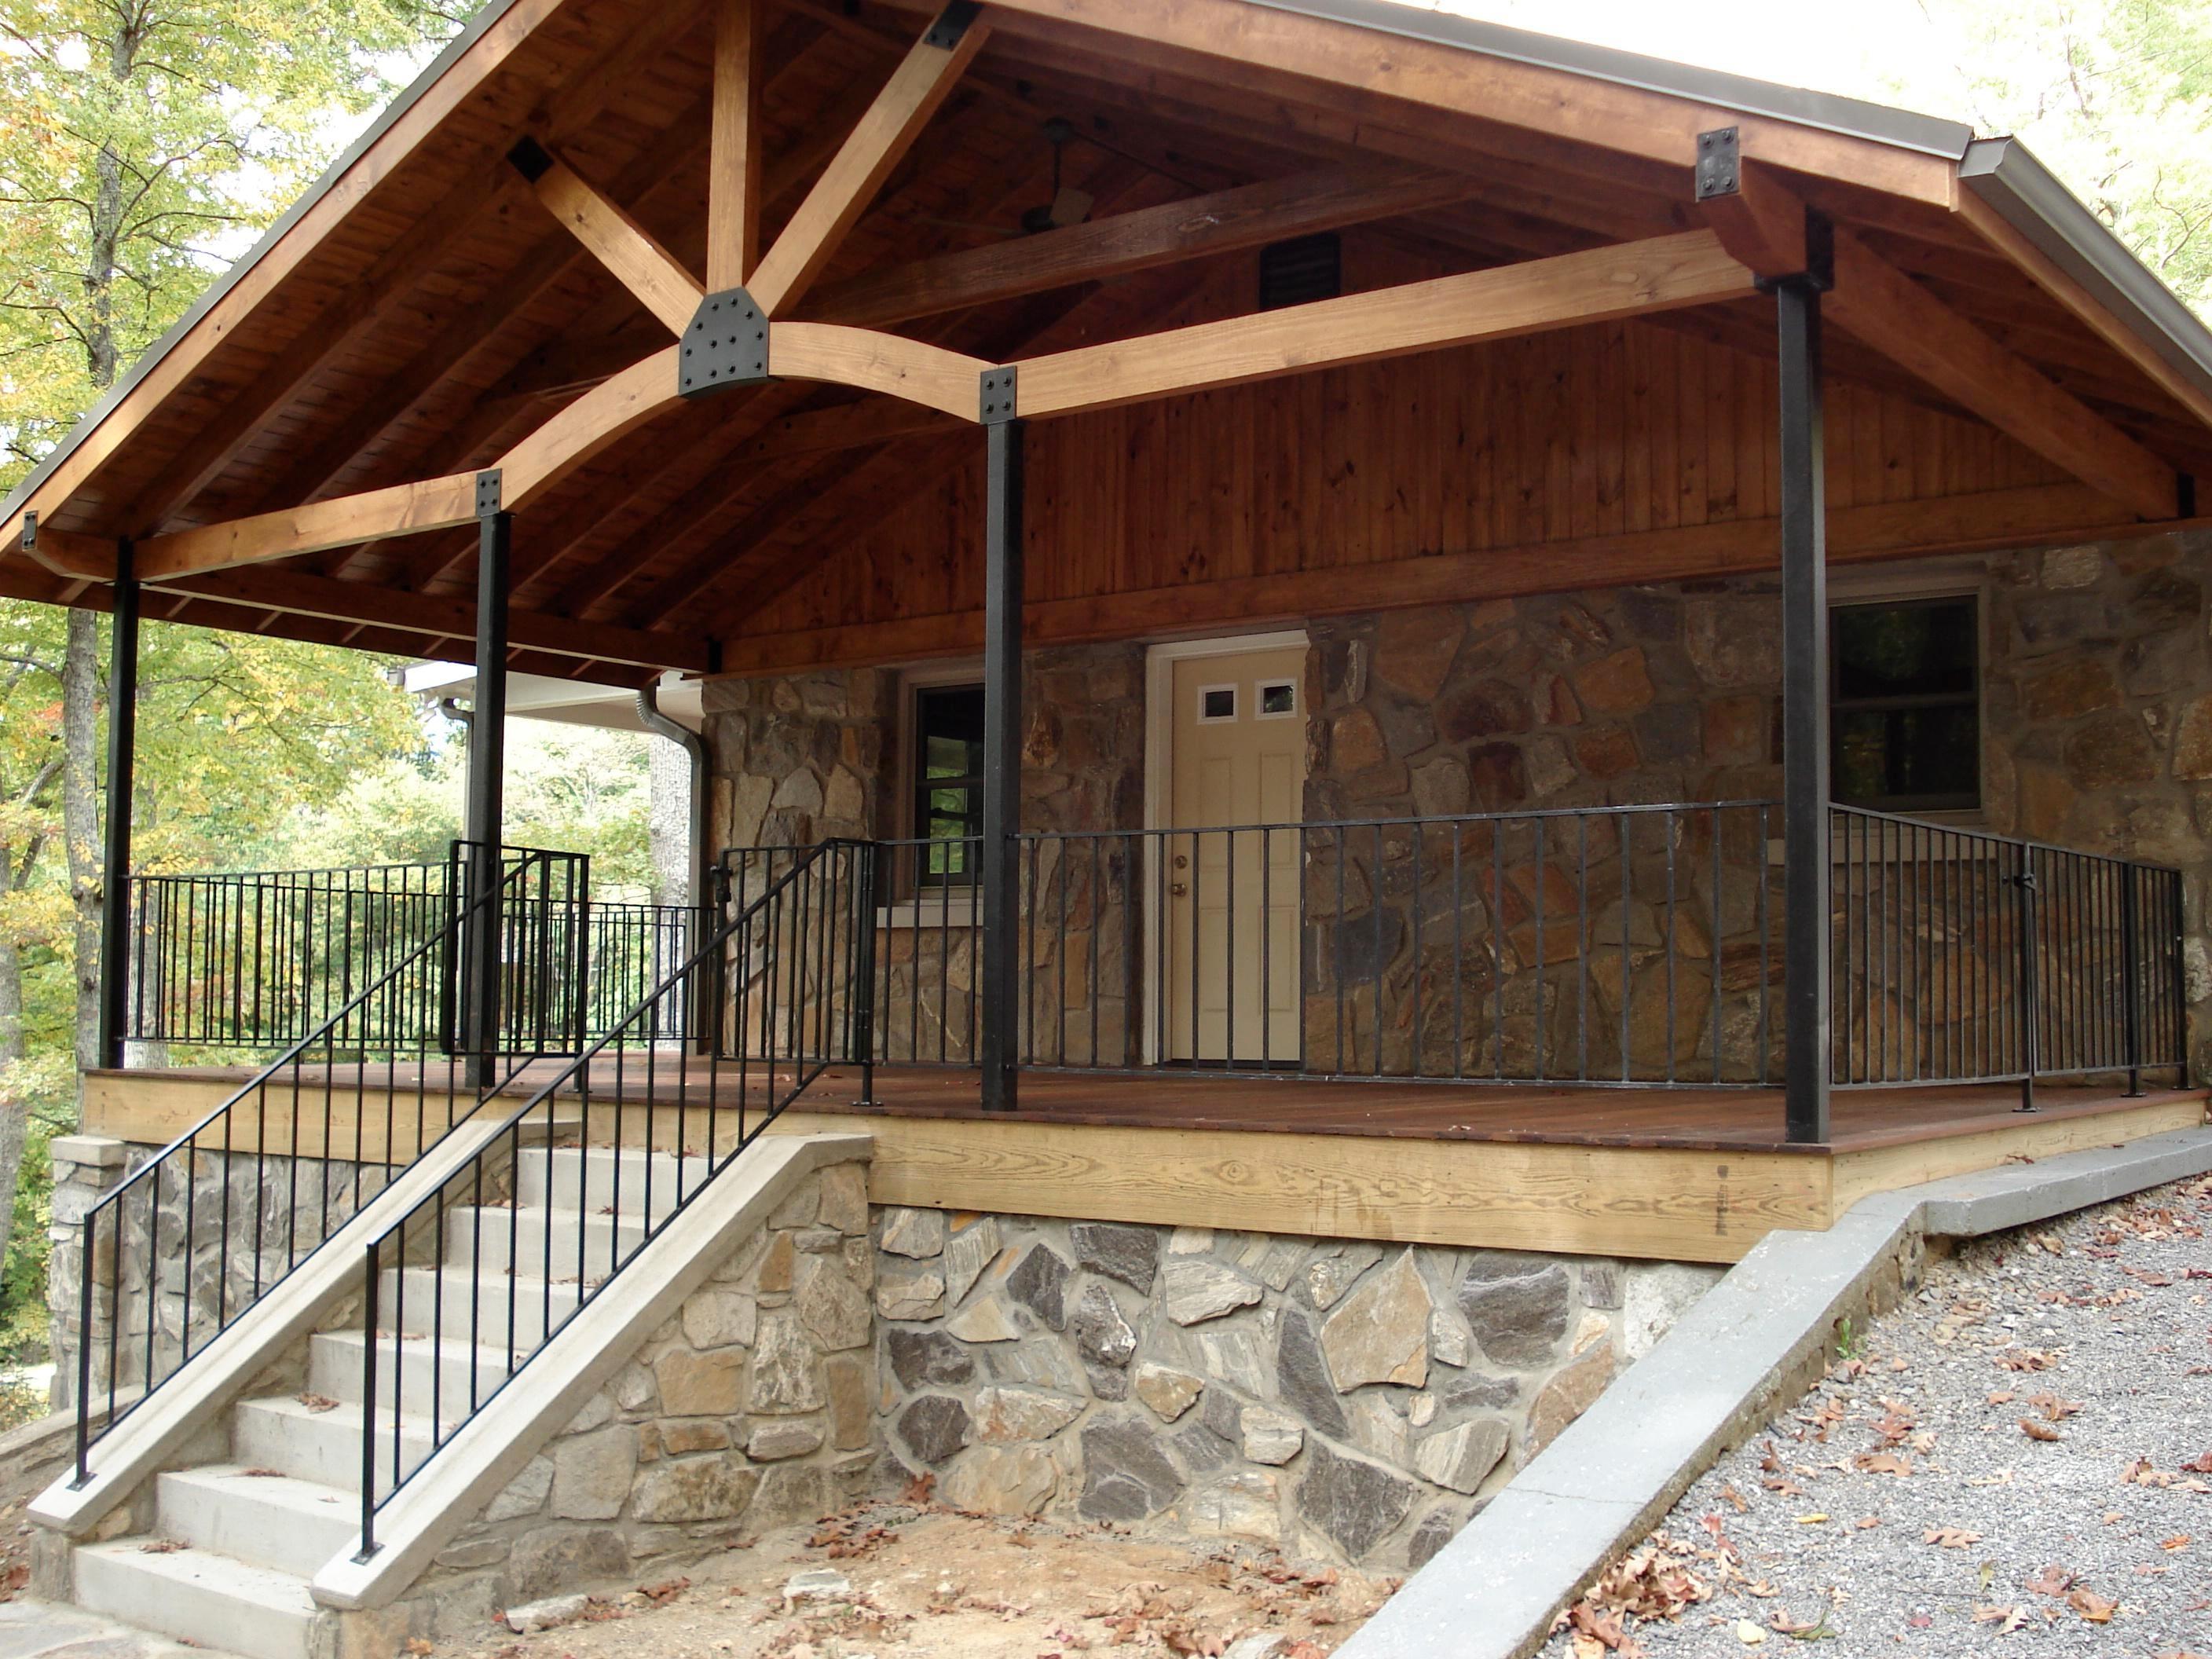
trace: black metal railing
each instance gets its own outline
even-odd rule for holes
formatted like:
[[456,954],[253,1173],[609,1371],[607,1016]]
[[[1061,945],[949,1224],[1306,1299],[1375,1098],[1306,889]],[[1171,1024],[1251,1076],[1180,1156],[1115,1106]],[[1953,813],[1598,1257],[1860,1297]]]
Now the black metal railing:
[[[606,1289],[637,1253],[700,1195],[830,1064],[864,1055],[854,1024],[865,1021],[872,934],[866,921],[876,849],[868,843],[832,840],[783,860],[612,1028],[538,1087],[469,1160],[366,1244],[361,1559],[376,1552],[376,1516],[424,1463],[507,1386],[550,1338]],[[599,1161],[579,1155],[568,1187],[552,1154],[586,1145],[606,1149]],[[688,1033],[700,1010],[710,1025],[698,1044],[671,1036]],[[539,1186],[524,1204],[524,1169],[536,1159]],[[673,1153],[673,1171],[656,1188],[656,1154]]]
[[[125,1033],[142,1064],[154,1044],[165,1060],[271,1054],[305,1039],[396,963],[430,939],[445,939],[464,883],[459,842],[445,862],[313,870],[132,877],[130,982]],[[554,1053],[611,1030],[691,948],[698,916],[691,907],[596,900],[591,893],[587,858],[566,855],[507,888],[517,913],[508,924],[501,1006],[514,1039]],[[456,963],[447,960],[443,982],[425,977],[417,989],[449,1005]],[[426,1008],[391,1008],[402,1028],[419,1021]]]
[[478,897],[456,889],[438,924],[182,1135],[153,1154],[92,1206],[81,1226],[76,1365],[76,1482],[89,1479],[88,1450],[301,1266],[406,1167],[538,1056],[537,1015],[502,1023],[496,1041],[471,1054],[455,1041],[457,1007],[471,1006],[473,991],[460,942],[471,924],[495,924],[502,980],[520,988],[544,976],[530,967],[530,951],[544,947],[545,895],[581,886],[580,856],[504,848],[497,890]]
[[1855,808],[1832,809],[1833,1078],[1837,1086],[1876,1086],[1920,1082],[2019,1081],[2029,1105],[2037,1078],[2122,1076],[2138,1091],[2145,1069],[2186,1069],[2186,1001],[2181,984],[2182,876],[2171,868]]
[[[1751,1086],[1779,1075],[1780,883],[1765,854],[1779,809],[1755,799],[1170,830],[1030,834],[1019,838],[1019,1061],[1030,1069],[1131,1072],[1166,1066],[1200,1073],[1454,1082]],[[873,970],[872,1053],[884,1064],[974,1064],[981,1015],[973,994],[981,935],[970,889],[932,884],[929,866],[945,843],[879,842],[884,933]],[[970,843],[959,866],[979,867]]]

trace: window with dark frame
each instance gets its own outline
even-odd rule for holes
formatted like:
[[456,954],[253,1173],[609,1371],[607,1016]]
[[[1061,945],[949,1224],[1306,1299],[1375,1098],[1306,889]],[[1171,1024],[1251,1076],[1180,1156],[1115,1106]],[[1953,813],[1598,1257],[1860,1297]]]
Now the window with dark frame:
[[984,693],[980,684],[918,687],[915,692],[913,823],[915,838],[930,843],[917,861],[916,885],[924,888],[971,887],[975,882],[972,840],[980,834],[984,729]]
[[1980,654],[1978,601],[1972,594],[1836,605],[1831,609],[1831,789],[1838,804],[1884,811],[1973,810],[1980,806]]

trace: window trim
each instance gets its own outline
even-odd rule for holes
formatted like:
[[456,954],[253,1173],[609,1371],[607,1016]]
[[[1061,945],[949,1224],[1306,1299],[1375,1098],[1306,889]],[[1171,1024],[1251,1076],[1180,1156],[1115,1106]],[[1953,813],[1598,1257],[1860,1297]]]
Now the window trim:
[[1907,803],[1860,804],[1863,810],[1909,816],[1929,822],[1963,828],[1981,828],[1987,823],[1989,726],[1987,714],[1989,683],[1990,610],[1985,568],[1977,561],[1923,561],[1902,568],[1832,573],[1827,592],[1830,631],[1829,675],[1826,691],[1832,752],[1827,782],[1832,799],[1840,799],[1834,793],[1835,666],[1832,629],[1834,611],[1845,608],[1936,603],[1948,599],[1969,599],[1974,604],[1975,803],[1970,806],[1916,806]]

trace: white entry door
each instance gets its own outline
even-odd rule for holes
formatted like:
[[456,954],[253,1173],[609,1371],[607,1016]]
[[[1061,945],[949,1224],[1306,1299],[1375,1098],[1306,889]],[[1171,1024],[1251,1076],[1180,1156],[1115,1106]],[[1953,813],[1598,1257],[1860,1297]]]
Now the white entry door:
[[1303,647],[1177,658],[1171,664],[1170,762],[1159,876],[1164,892],[1167,962],[1158,979],[1166,1000],[1165,1058],[1174,1061],[1293,1062],[1300,1054],[1299,835],[1306,757]]

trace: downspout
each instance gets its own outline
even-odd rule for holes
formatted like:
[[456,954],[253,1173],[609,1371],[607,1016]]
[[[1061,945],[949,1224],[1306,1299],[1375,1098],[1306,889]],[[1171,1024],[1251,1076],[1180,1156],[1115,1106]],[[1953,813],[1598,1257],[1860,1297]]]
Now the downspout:
[[711,902],[710,808],[708,750],[702,737],[660,710],[658,702],[658,684],[641,689],[636,695],[636,709],[641,722],[647,731],[673,741],[684,749],[690,762],[690,844],[692,871],[690,903],[703,908]]

